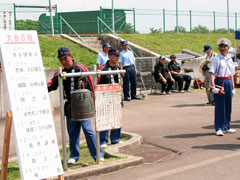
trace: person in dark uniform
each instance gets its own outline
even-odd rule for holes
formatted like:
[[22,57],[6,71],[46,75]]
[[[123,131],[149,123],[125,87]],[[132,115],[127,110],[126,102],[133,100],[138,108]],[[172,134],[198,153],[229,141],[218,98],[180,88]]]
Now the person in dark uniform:
[[[178,83],[179,92],[184,93],[186,91],[190,91],[189,89],[191,82],[191,76],[184,74],[183,73],[183,72],[180,66],[176,61],[176,57],[175,55],[171,55],[170,57],[171,61],[168,65],[168,68],[171,73],[171,74],[175,81],[179,82]],[[185,84],[184,91],[183,88],[183,84],[184,80],[186,82]]]
[[[70,149],[70,158],[68,161],[69,164],[73,164],[79,160],[80,153],[79,152],[80,131],[82,127],[85,135],[87,144],[91,155],[96,162],[97,157],[96,150],[96,136],[92,128],[91,124],[91,120],[81,121],[79,122],[71,120],[71,95],[75,90],[79,89],[79,85],[84,88],[88,89],[93,92],[94,87],[91,78],[88,76],[86,77],[67,77],[63,82],[64,93],[66,97],[66,101],[64,106],[66,119],[67,119],[67,129],[69,137]],[[58,51],[58,57],[63,67],[62,71],[67,73],[82,72],[86,72],[88,71],[86,67],[80,64],[76,63],[73,58],[70,51],[67,47],[61,47]],[[48,92],[58,89],[58,70],[54,75],[54,76],[48,84]],[[105,160],[104,159],[104,154],[101,148],[101,161]]]
[[[135,58],[132,52],[128,50],[128,41],[122,41],[122,43],[123,51],[121,51],[120,56],[119,63],[120,61],[120,68],[126,70],[126,72],[123,76],[123,84],[124,100],[129,101],[132,99],[139,99],[136,94],[136,86],[137,88],[136,76],[137,68],[136,70]],[[129,89],[129,82],[131,85],[131,96],[130,98]]]
[[231,45],[231,41],[227,39],[223,38],[222,38],[217,41],[219,51],[220,53],[215,56],[212,60],[210,64],[210,70],[209,68],[210,78],[210,82],[212,91],[214,95],[215,109],[215,119],[214,124],[217,137],[218,136],[223,136],[225,132],[226,133],[234,133],[237,131],[234,129],[230,128],[231,117],[232,107],[232,97],[235,93],[235,87],[233,75],[235,74],[235,67],[232,58],[228,55],[229,48]]
[[[119,55],[120,57],[119,51],[116,49],[110,49],[108,53],[109,59],[110,60],[106,62],[106,64],[100,67],[99,70],[103,71],[120,70],[120,68],[117,64],[119,60]],[[119,74],[115,74],[117,75],[101,75],[99,82],[99,84],[109,84],[120,83],[121,75]],[[121,132],[121,128],[119,129],[117,129],[111,130],[110,136],[111,144],[115,144],[120,143]],[[108,137],[109,131],[104,131],[100,132],[100,141],[101,147],[107,147],[108,143]]]
[[[170,89],[171,89],[173,84],[175,81],[172,77],[171,73],[169,72],[168,68],[164,67],[165,58],[164,56],[160,56],[159,58],[159,62],[155,65],[154,70],[154,75],[155,81],[160,83],[162,84],[162,88],[161,92],[163,95],[167,94],[171,94]],[[166,77],[166,75],[167,73],[169,77]],[[167,89],[166,87],[167,85]]]

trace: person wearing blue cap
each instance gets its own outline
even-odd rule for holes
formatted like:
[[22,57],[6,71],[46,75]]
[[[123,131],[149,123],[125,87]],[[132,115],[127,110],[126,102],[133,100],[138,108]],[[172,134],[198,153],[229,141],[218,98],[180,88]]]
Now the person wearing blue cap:
[[210,79],[209,68],[209,64],[210,64],[212,59],[214,58],[216,54],[213,51],[211,45],[207,44],[206,45],[205,43],[203,52],[206,53],[206,56],[203,57],[203,59],[200,64],[200,68],[202,69],[203,76],[204,74],[205,82],[206,92],[208,100],[207,104],[212,105],[214,105],[214,99],[213,94],[210,90]]
[[110,48],[111,47],[109,43],[104,43],[102,46],[103,51],[98,54],[97,59],[97,68],[101,67],[103,65],[109,60],[108,56],[108,52]]
[[232,107],[232,98],[235,93],[235,87],[233,75],[235,74],[235,67],[233,61],[229,55],[228,56],[228,51],[231,43],[228,39],[222,38],[218,40],[218,49],[220,53],[215,56],[211,61],[209,70],[210,76],[211,91],[214,93],[215,111],[215,119],[214,124],[217,137],[218,136],[223,136],[225,132],[226,133],[234,133],[237,131],[234,129],[230,128],[231,115]]
[[[120,54],[120,58],[119,60],[120,64],[120,68],[126,70],[126,72],[123,76],[123,84],[124,100],[127,101],[131,101],[131,99],[139,99],[136,94],[136,86],[137,88],[136,76],[137,68],[136,70],[135,58],[132,52],[128,50],[128,41],[122,41],[122,45],[123,49]],[[131,85],[131,96],[130,98],[129,87],[129,82]]]
[[[94,89],[93,83],[90,77],[88,76],[86,77],[67,77],[63,82],[63,90],[66,97],[66,101],[64,107],[65,114],[67,122],[67,131],[69,136],[70,152],[70,158],[68,161],[69,164],[73,164],[79,160],[80,155],[79,150],[80,133],[81,127],[85,135],[86,141],[91,155],[96,162],[97,157],[96,150],[96,136],[92,128],[91,124],[91,120],[81,121],[79,122],[71,120],[71,94],[76,90],[82,87],[87,89],[92,92]],[[66,73],[84,72],[88,71],[86,67],[74,61],[73,57],[70,51],[67,47],[61,47],[58,51],[58,58],[63,67],[62,66],[62,71]],[[51,81],[47,83],[48,88],[48,92],[55,91],[58,87],[58,71],[57,71]],[[99,160],[104,160],[104,154],[101,148],[101,159]]]
[[[103,71],[120,70],[120,67],[116,64],[118,64],[120,54],[118,50],[116,49],[110,49],[108,53],[109,59],[110,60],[106,62],[106,64],[100,67],[99,70]],[[119,74],[115,74],[117,75],[101,75],[99,82],[99,84],[109,84],[120,83],[121,79],[121,75]],[[122,142],[120,141],[121,133],[121,129],[122,128],[118,129],[111,130],[110,135],[111,144],[116,144]],[[100,132],[100,143],[101,147],[107,147],[108,144],[109,130]]]

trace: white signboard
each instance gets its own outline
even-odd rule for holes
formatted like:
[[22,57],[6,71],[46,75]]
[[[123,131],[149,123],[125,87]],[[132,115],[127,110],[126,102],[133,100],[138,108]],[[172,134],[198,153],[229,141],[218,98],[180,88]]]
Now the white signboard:
[[0,31],[0,57],[4,74],[7,89],[9,96],[9,103],[13,116],[13,126],[16,145],[16,149],[18,157],[21,175],[22,180],[38,180],[63,174],[62,166],[58,147],[53,118],[51,110],[42,60],[39,45],[37,34],[35,31]]
[[121,118],[122,120],[121,100],[122,102],[121,91],[121,85],[119,84],[106,84],[104,85],[97,85],[95,88],[95,99],[96,119],[96,131],[99,132],[112,129],[118,129],[122,127]]
[[0,30],[14,30],[14,13],[10,11],[9,12],[5,11],[1,12],[3,11],[0,11]]

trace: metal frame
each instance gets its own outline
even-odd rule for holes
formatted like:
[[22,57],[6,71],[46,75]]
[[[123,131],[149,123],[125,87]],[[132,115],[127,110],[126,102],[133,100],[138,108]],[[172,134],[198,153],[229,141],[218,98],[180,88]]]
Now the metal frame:
[[[84,72],[72,73],[66,73],[62,72],[62,68],[60,66],[58,69],[59,74],[58,72],[59,91],[60,104],[61,122],[62,143],[63,155],[63,166],[64,170],[67,170],[68,168],[67,161],[67,157],[66,138],[66,128],[64,111],[64,107],[63,82],[66,78],[67,77],[76,77],[95,76],[103,75],[118,74],[127,72],[124,70],[104,71]],[[99,140],[100,142],[99,133],[98,135],[96,131],[96,135],[97,155],[97,161],[99,164],[100,160],[100,145]],[[96,65],[94,69],[96,70]],[[95,81],[95,78],[94,79]]]

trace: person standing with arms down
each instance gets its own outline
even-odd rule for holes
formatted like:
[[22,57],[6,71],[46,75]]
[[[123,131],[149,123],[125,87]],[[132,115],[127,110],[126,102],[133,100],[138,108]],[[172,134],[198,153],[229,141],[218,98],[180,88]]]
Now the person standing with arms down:
[[[120,68],[126,70],[126,72],[123,76],[123,85],[124,99],[125,101],[129,101],[132,99],[139,99],[136,95],[136,88],[137,84],[136,79],[136,74],[137,70],[136,67],[135,58],[132,52],[128,50],[128,41],[122,41],[122,43],[123,51],[121,51],[120,56],[119,63],[120,61]],[[129,86],[129,81],[131,85],[131,97],[130,99]]]
[[[120,57],[119,51],[116,49],[110,49],[108,54],[109,58],[109,61],[105,62],[107,63],[98,69],[102,71],[120,70],[120,68],[117,64],[119,60],[119,55]],[[99,84],[109,84],[120,83],[121,77],[120,73],[115,75],[103,75],[100,77]],[[121,129],[122,128],[118,129],[111,130],[110,136],[111,144],[116,144],[122,142],[120,141],[121,135]],[[100,141],[101,147],[107,147],[108,143],[108,138],[109,130],[100,132]]]
[[209,88],[210,82],[209,65],[210,64],[212,59],[214,58],[216,54],[214,52],[213,54],[212,48],[209,44],[205,44],[204,47],[204,53],[206,53],[206,56],[204,56],[204,60],[202,60],[200,66],[202,70],[205,80],[206,93],[207,95],[208,100],[207,104],[209,104],[214,105],[214,101],[213,94],[214,93],[210,92],[210,86]]
[[213,94],[214,92],[215,112],[215,120],[214,122],[216,134],[218,136],[223,136],[224,132],[229,133],[235,133],[236,131],[235,129],[231,129],[230,126],[232,106],[232,96],[235,95],[235,88],[233,76],[235,73],[235,68],[232,59],[229,57],[228,52],[229,48],[231,44],[230,40],[223,38],[222,38],[217,41],[219,51],[220,53],[215,56],[210,64],[210,70],[209,68],[210,77],[210,81]]
[[[178,85],[179,91],[180,93],[184,93],[185,91],[189,92],[190,91],[189,89],[191,82],[191,76],[185,74],[184,75],[180,66],[176,61],[176,55],[171,55],[170,58],[171,62],[168,64],[168,68],[171,73],[172,76],[175,81],[178,81]],[[186,82],[185,84],[184,91],[183,88],[183,84],[184,80]]]
[[[64,93],[67,99],[64,106],[65,114],[67,121],[67,129],[69,137],[70,149],[70,158],[68,161],[69,164],[73,164],[79,160],[80,155],[79,150],[80,133],[81,127],[85,135],[87,144],[91,155],[96,162],[97,157],[96,150],[96,136],[92,128],[91,124],[91,120],[86,120],[78,122],[71,120],[71,95],[75,90],[79,89],[79,83],[83,87],[91,91],[92,92],[94,88],[91,78],[89,76],[85,77],[67,77],[63,82]],[[65,47],[61,47],[58,51],[58,58],[63,67],[62,71],[67,73],[82,72],[88,72],[87,68],[82,65],[77,63],[74,60],[72,55],[69,49]],[[58,89],[58,72],[56,72],[50,82],[48,82],[48,92]],[[104,154],[101,148],[101,158],[100,160],[104,161]]]
[[102,45],[103,51],[98,54],[97,59],[97,68],[101,67],[103,65],[109,60],[108,56],[108,52],[111,46],[110,47],[109,43],[105,43]]
[[[173,84],[175,81],[172,77],[171,73],[169,71],[165,66],[164,68],[165,56],[161,56],[159,57],[159,61],[155,66],[154,68],[155,72],[154,70],[154,75],[155,81],[161,83],[162,85],[162,89],[161,93],[164,95],[167,94],[171,94],[170,89],[171,89]],[[170,75],[168,76],[170,77],[166,77],[166,74]],[[167,89],[166,87],[167,85]]]

